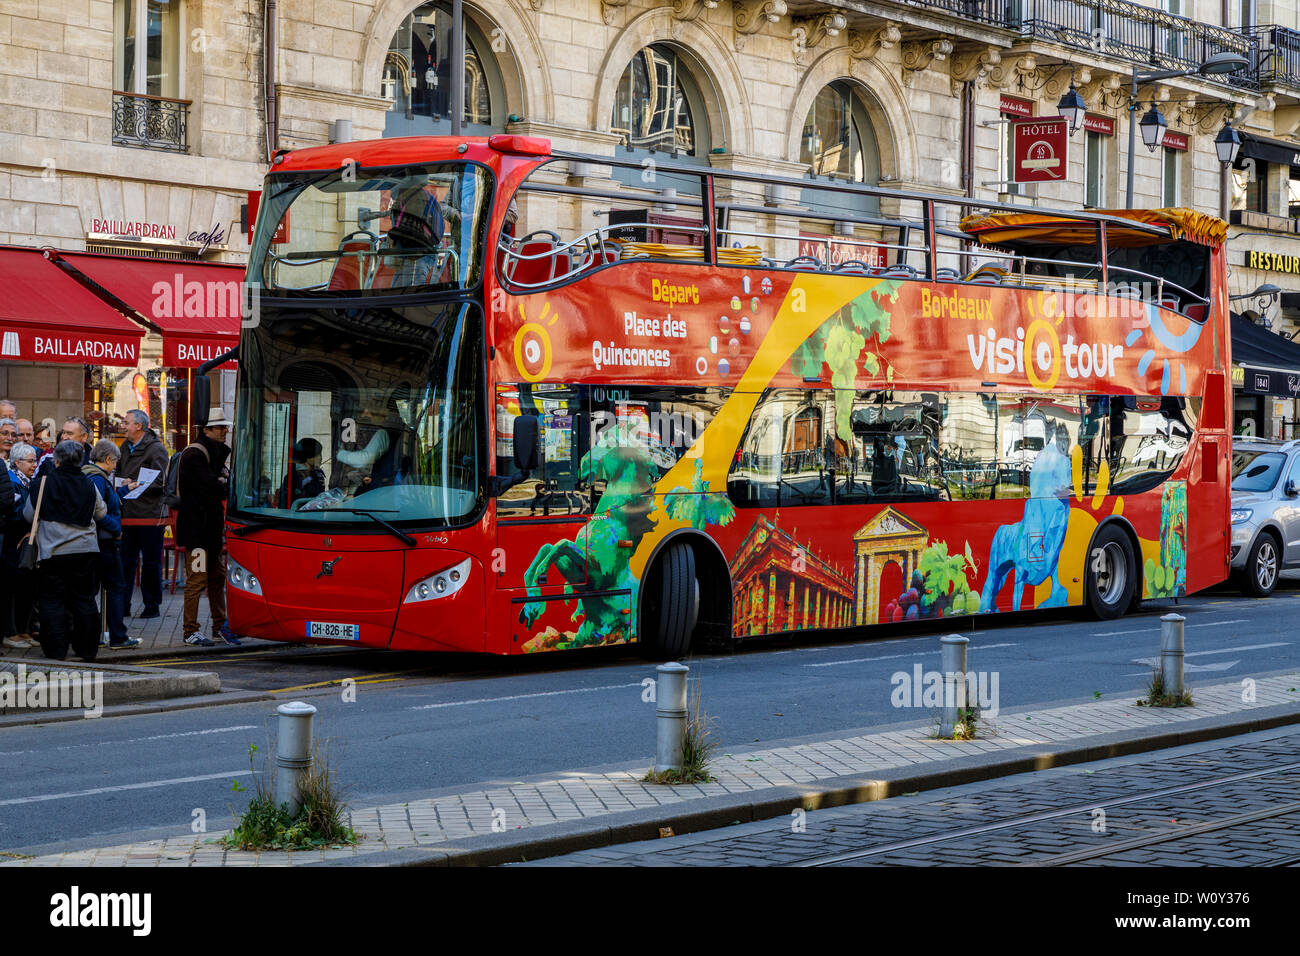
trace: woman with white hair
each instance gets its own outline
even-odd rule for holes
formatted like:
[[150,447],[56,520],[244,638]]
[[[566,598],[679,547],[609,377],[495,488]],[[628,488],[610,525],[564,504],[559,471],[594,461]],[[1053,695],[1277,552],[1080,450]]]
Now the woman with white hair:
[[54,447],[52,468],[47,465],[33,481],[30,496],[24,507],[24,517],[33,522],[38,561],[39,609],[41,625],[39,640],[46,658],[65,660],[70,646],[81,659],[93,662],[99,650],[98,615],[93,596],[99,552],[96,524],[107,516],[107,505],[89,478],[82,473],[82,445],[76,440],[63,440]]
[[18,557],[21,540],[31,531],[31,524],[23,516],[23,510],[28,498],[31,481],[35,473],[39,452],[33,445],[19,442],[11,450],[7,476],[11,483],[14,504],[12,514],[6,517],[3,527],[3,545],[0,549],[0,632],[4,646],[16,649],[32,648],[31,628],[36,586],[34,573],[19,567]]

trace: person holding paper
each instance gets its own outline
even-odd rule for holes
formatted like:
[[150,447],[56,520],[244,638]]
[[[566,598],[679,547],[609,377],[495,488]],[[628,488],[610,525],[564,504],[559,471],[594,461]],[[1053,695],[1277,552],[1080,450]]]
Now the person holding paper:
[[126,589],[120,562],[120,544],[122,533],[120,518],[121,501],[113,486],[113,472],[120,459],[118,446],[110,439],[101,439],[92,447],[91,462],[83,465],[82,472],[89,478],[104,501],[107,509],[105,517],[97,521],[100,584],[104,603],[103,617],[108,633],[108,646],[120,649],[140,646],[141,640],[128,636],[122,615]]
[[121,549],[122,572],[126,586],[123,614],[129,617],[137,566],[141,565],[140,590],[144,608],[138,618],[158,618],[162,595],[162,563],[164,532],[163,523],[167,513],[163,498],[168,457],[165,447],[149,428],[150,421],[146,411],[135,409],[125,414],[126,440],[122,443],[118,474],[124,480],[121,490],[123,496],[122,519],[152,519],[156,523],[145,525],[124,522]]

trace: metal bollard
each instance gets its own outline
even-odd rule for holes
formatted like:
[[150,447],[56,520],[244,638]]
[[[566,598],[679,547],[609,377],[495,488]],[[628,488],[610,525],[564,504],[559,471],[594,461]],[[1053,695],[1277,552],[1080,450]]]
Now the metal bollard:
[[1174,613],[1161,616],[1161,633],[1160,668],[1166,693],[1179,697],[1184,691],[1184,627],[1185,617]]
[[689,667],[676,662],[657,666],[658,679],[656,692],[657,712],[657,743],[655,773],[682,769],[682,754],[685,737],[687,713],[687,686],[686,681]]
[[956,635],[941,636],[941,666],[944,682],[944,693],[941,737],[952,737],[958,719],[958,708],[966,708],[966,684],[967,652],[968,638]]
[[279,716],[276,749],[276,772],[274,788],[274,800],[276,804],[288,804],[290,814],[295,815],[301,806],[300,787],[311,766],[312,758],[313,719],[317,708],[302,701],[293,701],[276,707]]

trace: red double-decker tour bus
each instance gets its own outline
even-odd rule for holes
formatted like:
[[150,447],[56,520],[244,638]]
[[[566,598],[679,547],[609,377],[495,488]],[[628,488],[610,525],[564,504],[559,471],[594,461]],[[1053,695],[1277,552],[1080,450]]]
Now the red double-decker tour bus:
[[239,633],[278,640],[507,654],[640,642],[657,656],[681,656],[693,641],[1076,605],[1111,619],[1144,599],[1184,595],[1225,579],[1228,569],[1229,345],[1223,222],[1189,211],[1049,212],[877,189],[829,178],[783,179],[678,162],[554,153],[545,139],[496,136],[398,139],[299,150],[276,155],[263,192],[247,278],[259,287],[259,321],[241,336],[228,542],[230,623]]

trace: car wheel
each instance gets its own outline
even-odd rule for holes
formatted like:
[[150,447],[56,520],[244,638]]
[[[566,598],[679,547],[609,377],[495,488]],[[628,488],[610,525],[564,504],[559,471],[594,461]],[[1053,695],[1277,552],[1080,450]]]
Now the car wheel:
[[1259,534],[1252,546],[1243,574],[1243,593],[1249,596],[1268,597],[1275,588],[1278,580],[1279,562],[1277,541],[1270,533]]
[[1085,592],[1087,603],[1093,615],[1102,620],[1110,620],[1122,616],[1132,603],[1137,585],[1137,579],[1131,543],[1125,533],[1113,525],[1109,525],[1098,532],[1088,553]]

